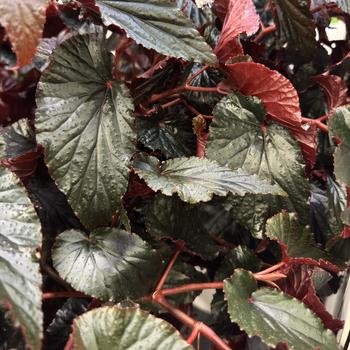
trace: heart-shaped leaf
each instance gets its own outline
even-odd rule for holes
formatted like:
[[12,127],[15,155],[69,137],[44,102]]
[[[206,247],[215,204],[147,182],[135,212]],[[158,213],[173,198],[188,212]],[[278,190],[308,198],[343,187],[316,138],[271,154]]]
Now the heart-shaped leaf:
[[194,27],[190,19],[185,16],[177,6],[176,1],[166,0],[150,0],[146,1],[136,0],[131,1],[123,0],[97,0],[96,2],[102,14],[105,24],[115,24],[125,30],[127,35],[146,48],[153,49],[161,54],[173,57],[183,58],[190,61],[213,64],[216,62],[216,57],[209,46]]
[[67,196],[69,202],[83,224],[91,228],[109,223],[112,215],[117,209],[121,198],[126,190],[128,182],[128,162],[135,148],[133,141],[136,135],[132,128],[132,102],[127,88],[122,82],[113,80],[112,73],[113,56],[108,52],[103,34],[89,34],[71,38],[66,41],[52,54],[50,67],[43,73],[38,87],[36,121],[37,140],[45,146],[46,160],[51,174],[58,186]]
[[239,170],[234,172],[228,168],[221,166],[216,162],[208,159],[196,157],[184,158],[176,158],[163,162],[152,156],[139,155],[134,159],[133,167],[136,173],[155,191],[159,190],[164,194],[170,196],[176,192],[183,201],[191,203],[205,202],[211,200],[214,194],[221,196],[226,196],[229,192],[241,195],[248,193],[284,193],[276,186],[270,185],[268,182],[262,181],[256,176],[250,176]]
[[154,350],[193,350],[193,347],[186,342],[175,328],[167,322],[135,307],[123,308],[117,306],[111,307],[107,306],[90,311],[77,318],[74,322],[74,349],[81,350],[105,350],[110,349],[127,350],[131,349]]
[[250,337],[257,335],[269,346],[276,346],[280,342],[287,342],[290,349],[297,350],[301,349],[306,350],[313,350],[317,348],[324,350],[332,350],[339,349],[334,335],[330,330],[326,330],[323,325],[321,320],[309,309],[301,302],[282,292],[275,289],[265,288],[258,289],[257,284],[252,273],[237,268],[231,278],[224,281],[224,290],[225,296],[228,302],[228,309],[232,322],[236,322]]
[[3,303],[10,308],[11,316],[22,328],[29,344],[34,349],[39,349],[41,341],[43,318],[41,308],[41,277],[39,271],[39,264],[36,260],[35,254],[36,250],[41,246],[41,232],[40,223],[33,207],[23,187],[13,174],[0,166],[0,286],[0,303]]
[[128,298],[139,298],[152,290],[163,268],[163,262],[159,254],[138,236],[119,229],[109,228],[98,228],[88,236],[77,230],[68,230],[59,235],[52,252],[53,265],[60,275],[76,289],[85,293],[103,300],[119,301]]
[[291,204],[305,222],[308,222],[308,208],[307,201],[309,194],[308,184],[305,177],[303,161],[296,142],[286,129],[277,124],[264,124],[265,112],[261,102],[255,97],[246,97],[238,93],[233,93],[218,103],[213,112],[215,117],[210,127],[206,154],[208,158],[218,161],[219,164],[227,166],[234,170],[240,169],[251,174],[257,174],[262,179],[271,183],[276,183],[288,194]]

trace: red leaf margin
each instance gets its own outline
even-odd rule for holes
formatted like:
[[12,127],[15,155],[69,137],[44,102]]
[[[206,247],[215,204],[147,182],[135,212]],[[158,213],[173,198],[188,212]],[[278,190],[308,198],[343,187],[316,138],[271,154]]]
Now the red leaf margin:
[[269,118],[287,128],[300,144],[304,159],[307,165],[311,167],[315,164],[316,158],[316,133],[317,129],[315,126],[302,124],[302,117],[300,107],[298,94],[291,82],[285,77],[277,71],[271,69],[261,64],[253,62],[241,62],[237,63],[224,65],[228,80],[226,82],[230,88],[238,90],[245,95],[258,97],[263,103]]

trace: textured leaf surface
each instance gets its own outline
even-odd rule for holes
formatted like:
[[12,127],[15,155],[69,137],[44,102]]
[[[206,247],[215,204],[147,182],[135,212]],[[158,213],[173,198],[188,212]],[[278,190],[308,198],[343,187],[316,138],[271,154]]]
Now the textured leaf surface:
[[250,62],[241,62],[234,64],[226,65],[229,81],[231,85],[245,95],[250,96],[255,96],[262,100],[267,113],[270,118],[284,126],[290,130],[294,137],[300,143],[305,160],[312,165],[315,161],[316,143],[316,129],[311,127],[304,129],[301,123],[301,113],[298,94],[290,81],[278,72],[270,69],[261,64]]
[[153,350],[189,350],[194,349],[180,335],[178,331],[171,325],[165,321],[155,317],[146,312],[136,308],[103,307],[88,312],[77,318],[74,323],[75,328],[74,341],[74,347],[78,350],[104,350],[109,349],[128,350],[132,349]]
[[337,108],[334,113],[329,119],[329,125],[331,136],[339,138],[341,142],[335,152],[334,158],[335,168],[335,174],[338,181],[344,184],[348,187],[350,187],[350,170],[349,166],[350,162],[350,106],[349,105]]
[[225,196],[229,192],[241,195],[248,193],[268,193],[281,192],[277,186],[269,185],[267,182],[261,181],[255,176],[246,175],[241,171],[232,171],[228,168],[221,166],[217,163],[208,159],[196,157],[184,158],[176,158],[161,163],[157,158],[140,155],[134,160],[133,166],[136,173],[155,191],[159,190],[164,194],[170,196],[177,193],[184,202],[195,203],[211,200],[214,194],[221,196]]
[[309,227],[304,227],[299,223],[295,213],[282,212],[274,216],[267,221],[266,228],[266,236],[270,238],[278,241],[281,246],[284,257],[287,261],[289,257],[296,258],[309,258],[317,261],[321,259],[326,259],[329,257],[327,253],[318,247],[313,237]]
[[291,136],[286,129],[278,125],[273,124],[261,127],[265,114],[261,102],[255,97],[247,97],[234,93],[219,102],[213,112],[215,118],[210,126],[209,137],[206,152],[208,158],[217,160],[221,164],[229,167],[234,170],[241,168],[251,174],[256,174],[266,181],[276,183],[287,193],[294,208],[304,221],[308,220],[308,211],[307,200],[309,195],[308,184],[305,177],[302,158],[296,142]]
[[10,307],[12,316],[23,328],[29,344],[35,349],[39,349],[42,330],[41,293],[41,277],[39,271],[39,265],[35,260],[34,253],[41,245],[41,237],[40,224],[33,207],[24,189],[14,175],[0,166],[0,263],[0,302],[4,303]]
[[232,321],[238,323],[240,327],[251,337],[257,335],[262,338],[264,342],[271,346],[276,346],[280,342],[287,342],[290,348],[294,350],[313,350],[317,348],[324,350],[333,350],[338,349],[335,336],[330,330],[326,330],[323,325],[321,320],[310,310],[306,308],[304,304],[284,293],[275,289],[263,288],[257,289],[257,284],[253,276],[250,272],[242,270],[236,270],[231,278],[224,281],[224,288],[225,296],[228,302],[228,308]]
[[158,194],[151,204],[147,207],[145,220],[148,232],[153,236],[159,238],[167,237],[176,240],[184,240],[186,243],[186,248],[192,251],[206,259],[214,259],[218,252],[218,248],[214,243],[204,225],[204,219],[209,217],[201,207],[187,204],[183,202],[177,197],[168,197]]
[[229,0],[226,15],[220,37],[214,52],[216,53],[220,61],[225,62],[236,54],[232,49],[235,46],[234,43],[238,36],[243,33],[250,35],[254,34],[259,28],[260,21],[254,4],[252,0]]
[[216,57],[209,46],[200,35],[190,20],[177,7],[176,1],[166,0],[148,0],[147,2],[139,0],[128,1],[124,0],[97,0],[96,3],[99,7],[106,24],[114,23],[126,31],[127,35],[146,48],[153,49],[162,54],[167,56],[183,58],[190,61],[194,61],[202,63],[216,63]]
[[151,290],[163,268],[163,263],[159,255],[146,243],[136,235],[122,230],[110,228],[99,228],[92,232],[89,237],[77,230],[68,230],[59,235],[52,253],[53,265],[60,275],[76,289],[85,293],[103,300],[119,301],[128,298],[136,298],[142,296]]
[[287,277],[276,282],[283,292],[287,293],[287,294],[296,298],[304,303],[309,308],[314,311],[317,316],[321,319],[325,327],[332,330],[334,332],[336,332],[342,328],[344,322],[333,318],[331,314],[327,312],[325,307],[316,294],[316,291],[313,282],[313,276],[314,268],[306,265],[289,265],[289,266],[279,271],[287,276]]
[[236,222],[245,227],[251,232],[254,237],[262,239],[265,231],[265,226],[267,219],[276,214],[282,209],[289,211],[293,211],[293,207],[288,197],[269,195],[258,195],[246,194],[244,197],[229,195],[225,201],[225,208],[229,211]]
[[196,139],[192,129],[192,119],[181,110],[177,109],[170,109],[165,112],[161,112],[146,119],[137,119],[137,125],[139,141],[143,143],[148,148],[154,151],[158,150],[162,152],[166,157],[171,158],[187,156],[190,156],[195,154]]
[[316,28],[310,9],[310,0],[275,0],[276,8],[276,16],[277,34],[280,45],[287,43],[288,45],[288,49],[301,51],[302,55],[313,54],[316,47]]
[[217,270],[215,276],[215,280],[222,281],[226,278],[230,277],[236,268],[242,268],[250,271],[255,272],[259,271],[261,267],[261,262],[257,256],[254,251],[245,246],[240,245],[229,252],[225,257],[220,266]]
[[18,0],[1,0],[0,5],[0,22],[5,28],[9,37],[17,57],[17,65],[22,66],[31,63],[33,57],[37,46],[42,35],[45,21],[45,11],[49,1],[47,0],[32,0],[28,1]]
[[126,190],[128,179],[128,162],[135,148],[132,140],[137,137],[132,128],[132,103],[127,89],[122,82],[112,81],[112,56],[107,50],[103,34],[92,34],[90,35],[76,36],[64,42],[53,54],[50,66],[43,74],[39,84],[37,100],[36,126],[38,142],[45,146],[46,160],[52,176],[61,190],[65,193],[70,204],[82,222],[89,227],[94,227],[108,223],[119,205],[120,200]]

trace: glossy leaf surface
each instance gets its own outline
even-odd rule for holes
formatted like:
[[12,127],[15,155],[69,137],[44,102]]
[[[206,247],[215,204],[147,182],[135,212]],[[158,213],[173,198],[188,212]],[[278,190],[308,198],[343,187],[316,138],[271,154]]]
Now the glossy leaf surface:
[[161,54],[173,57],[183,58],[186,60],[212,64],[216,62],[216,57],[209,46],[200,35],[190,20],[177,7],[176,1],[166,0],[148,0],[147,2],[139,0],[128,1],[124,0],[97,0],[96,2],[106,23],[110,24],[112,23],[117,25],[126,31],[127,35],[133,39],[138,43],[149,49],[153,49]]
[[135,148],[133,141],[136,135],[132,128],[132,102],[125,84],[112,79],[112,55],[108,52],[103,34],[89,34],[91,35],[76,36],[64,42],[52,55],[50,67],[43,73],[40,81],[37,98],[36,128],[38,142],[45,146],[46,160],[51,174],[60,189],[65,193],[70,204],[84,225],[92,228],[109,223],[112,215],[117,209],[120,200],[127,188],[128,176],[128,162]]
[[156,350],[160,350],[164,349],[171,350],[189,350],[193,349],[180,335],[176,329],[167,322],[137,308],[121,308],[117,307],[105,307],[92,310],[77,318],[74,323],[75,330],[74,339],[74,347],[78,350],[103,350],[110,349],[127,350],[131,349]]
[[262,338],[264,342],[271,346],[277,346],[279,342],[287,342],[290,348],[294,350],[302,349],[307,350],[314,350],[316,347],[324,350],[334,350],[338,348],[334,334],[330,331],[325,329],[320,319],[315,314],[299,301],[284,293],[275,289],[265,288],[257,289],[257,284],[253,276],[250,272],[243,270],[236,270],[231,278],[224,281],[224,290],[226,298],[228,301],[228,308],[232,321],[237,323],[250,337],[258,335]]
[[41,247],[41,232],[40,223],[33,207],[24,189],[18,180],[7,170],[0,166],[0,222],[1,226],[0,231],[0,302],[5,303],[10,309],[12,318],[21,326],[29,344],[35,349],[39,349],[41,341],[43,318],[41,308],[41,277],[39,271],[39,264],[36,260],[35,254],[37,249]]
[[60,275],[77,290],[98,298],[104,300],[118,301],[128,298],[135,298],[140,297],[151,291],[163,268],[163,263],[158,253],[139,237],[122,230],[110,228],[99,228],[92,232],[89,237],[79,230],[68,230],[59,235],[52,253],[53,265]]

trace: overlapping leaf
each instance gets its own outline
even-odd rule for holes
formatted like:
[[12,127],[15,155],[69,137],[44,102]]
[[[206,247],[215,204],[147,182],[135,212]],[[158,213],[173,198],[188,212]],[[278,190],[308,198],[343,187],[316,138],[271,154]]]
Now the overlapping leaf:
[[255,96],[262,100],[267,113],[271,119],[279,123],[289,129],[300,145],[305,159],[311,166],[315,161],[316,145],[316,129],[312,127],[303,128],[301,122],[302,121],[298,94],[291,82],[278,72],[272,70],[261,64],[253,62],[241,62],[234,64],[226,65],[227,72],[230,85],[245,95],[251,96]]
[[304,303],[309,308],[314,311],[317,316],[321,319],[325,327],[332,330],[335,333],[343,327],[343,322],[333,318],[331,314],[326,309],[316,294],[316,291],[313,282],[313,276],[314,268],[306,265],[290,265],[280,271],[287,276],[287,277],[276,282],[283,292],[287,293],[287,294],[296,298]]
[[0,3],[0,22],[5,28],[9,37],[17,57],[17,65],[22,66],[31,63],[33,57],[37,46],[42,35],[45,21],[45,11],[49,1],[47,0],[33,0],[29,1],[15,0],[2,0]]
[[329,111],[331,111],[335,108],[340,106],[346,104],[347,98],[347,88],[343,80],[339,76],[335,75],[330,75],[332,74],[326,75],[323,74],[313,77],[314,81],[321,86],[324,91],[326,98]]
[[196,157],[184,158],[177,158],[162,162],[151,156],[139,155],[134,160],[133,167],[136,173],[155,191],[160,191],[164,194],[170,196],[177,193],[184,202],[195,203],[211,200],[214,194],[221,196],[225,196],[229,192],[241,195],[248,193],[284,193],[278,187],[261,180],[256,176],[251,176],[241,171],[233,171],[228,168],[221,166],[216,162],[208,159]]
[[139,0],[128,1],[124,0],[97,0],[96,3],[98,5],[106,24],[115,24],[125,30],[127,35],[146,48],[152,49],[164,55],[174,57],[184,58],[186,60],[212,64],[216,62],[216,57],[209,46],[200,35],[192,23],[181,11],[177,6],[176,1],[166,0],[150,0],[146,2]]
[[287,48],[293,50],[297,50],[305,56],[314,54],[316,46],[316,28],[310,9],[310,0],[275,0],[276,10],[276,17],[275,17],[277,28],[277,34],[280,45],[288,44]]
[[76,289],[85,293],[103,300],[119,301],[128,298],[138,298],[151,291],[158,279],[163,267],[162,259],[149,245],[136,235],[122,230],[110,228],[99,228],[92,232],[89,237],[77,230],[68,230],[59,235],[52,253],[53,265],[60,275]]
[[24,189],[16,178],[7,170],[0,166],[0,261],[0,303],[4,303],[9,306],[12,317],[22,328],[29,344],[34,349],[40,349],[42,330],[41,291],[41,277],[39,271],[39,264],[35,259],[35,252],[41,245],[41,235],[40,224],[33,207]]
[[202,258],[210,260],[216,257],[218,253],[218,248],[213,241],[204,225],[204,219],[209,217],[201,207],[187,204],[183,202],[177,197],[168,197],[158,194],[151,204],[147,208],[145,218],[147,230],[151,235],[160,239],[166,237],[175,240],[184,240],[186,243],[186,248],[200,255]]
[[326,330],[323,325],[321,320],[310,310],[306,308],[304,304],[284,293],[275,289],[263,288],[258,289],[257,284],[251,272],[243,270],[236,270],[231,278],[224,281],[224,288],[225,296],[228,302],[228,309],[232,321],[237,323],[250,337],[257,335],[267,344],[271,346],[276,346],[280,342],[287,342],[289,347],[294,350],[313,350],[317,348],[324,350],[332,350],[339,349],[334,335],[330,330]]
[[119,205],[120,200],[126,190],[128,181],[128,162],[135,148],[133,141],[136,135],[132,128],[132,104],[128,90],[124,84],[112,78],[112,66],[113,58],[107,49],[103,34],[90,34],[88,35],[76,36],[64,42],[53,54],[49,68],[43,73],[39,85],[37,99],[36,128],[38,142],[45,146],[46,160],[51,174],[58,186],[67,196],[68,201],[83,223],[90,228],[108,223]]
[[195,151],[196,139],[192,129],[192,119],[181,109],[171,109],[166,112],[161,112],[146,119],[137,119],[138,139],[147,147],[154,151],[158,150],[162,152],[166,157],[171,158],[195,155]]
[[235,43],[240,34],[245,33],[248,35],[254,34],[259,28],[260,20],[255,8],[255,6],[252,0],[229,0],[227,7],[227,11],[220,37],[218,42],[214,51],[221,62],[225,62],[230,58],[238,54],[244,53],[242,49],[237,51]]
[[288,195],[293,208],[298,212],[304,221],[308,221],[308,210],[307,201],[309,194],[308,187],[303,168],[303,161],[296,142],[285,128],[275,124],[267,125],[262,127],[265,116],[265,112],[261,103],[256,97],[247,97],[234,93],[219,102],[213,112],[215,118],[211,124],[206,152],[208,158],[217,160],[220,164],[225,165],[234,170],[242,168],[246,172],[259,175],[259,177],[267,181],[278,184]]
[[276,241],[280,244],[282,251],[284,261],[291,261],[295,260],[298,261],[298,258],[303,258],[299,261],[306,263],[322,266],[330,269],[334,271],[338,271],[338,268],[329,262],[325,261],[330,259],[330,256],[318,246],[314,240],[309,227],[300,225],[296,216],[294,213],[281,212],[268,220],[266,226],[266,236]]
[[193,350],[192,346],[185,341],[174,327],[165,321],[135,307],[123,308],[117,306],[108,308],[108,306],[90,311],[77,318],[74,323],[74,348],[78,350],[101,350],[110,349],[127,350],[131,349],[156,350]]
[[350,106],[349,105],[337,108],[334,112],[333,116],[330,117],[329,122],[330,132],[333,137],[337,137],[340,141],[340,144],[337,148],[334,155],[335,174],[338,181],[342,183],[348,187],[350,187],[350,170],[349,166],[350,162]]

